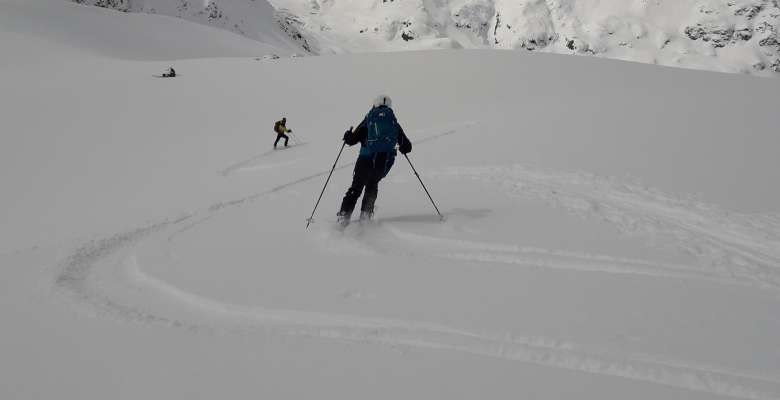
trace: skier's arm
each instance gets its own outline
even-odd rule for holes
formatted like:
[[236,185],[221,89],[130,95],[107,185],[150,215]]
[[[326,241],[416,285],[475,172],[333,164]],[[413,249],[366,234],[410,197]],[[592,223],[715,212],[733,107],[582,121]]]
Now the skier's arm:
[[361,142],[366,139],[367,131],[364,119],[354,130],[350,130],[346,132],[345,131],[344,140],[347,144],[351,146]]
[[399,131],[398,140],[399,150],[402,154],[406,154],[412,151],[412,143],[405,134],[402,128],[398,124]]

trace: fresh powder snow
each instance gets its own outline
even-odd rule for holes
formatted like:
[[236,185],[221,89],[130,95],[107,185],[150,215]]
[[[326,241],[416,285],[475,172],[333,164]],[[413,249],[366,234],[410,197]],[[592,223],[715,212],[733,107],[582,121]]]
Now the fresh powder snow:
[[[0,323],[0,399],[418,399],[530,398],[536,399],[780,399],[780,191],[779,80],[538,52],[473,49],[380,53],[351,51],[365,44],[323,34],[318,41],[350,49],[340,56],[296,57],[307,52],[278,22],[279,12],[257,0],[256,35],[167,15],[119,11],[58,0],[0,0]],[[350,181],[358,148],[343,150],[310,228],[305,224],[339,151],[344,130],[359,123],[379,93],[391,95],[395,113],[414,146],[410,158],[446,219],[441,221],[403,156],[380,184],[375,220],[338,230],[335,215]],[[283,117],[300,145],[273,152],[273,122]],[[154,78],[175,67],[177,78]],[[156,4],[151,1],[126,3],[129,8]],[[473,6],[471,15],[489,16]]]

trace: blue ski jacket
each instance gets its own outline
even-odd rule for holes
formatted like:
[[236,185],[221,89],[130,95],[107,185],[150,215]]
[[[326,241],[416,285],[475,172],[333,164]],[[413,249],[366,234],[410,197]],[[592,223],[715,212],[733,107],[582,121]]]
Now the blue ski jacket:
[[[367,118],[364,118],[358,126],[353,130],[345,132],[343,139],[348,145],[352,146],[361,142],[361,146],[365,145],[368,135],[367,122]],[[399,148],[398,150],[404,155],[412,151],[412,144],[405,134],[401,126],[396,121],[396,125],[398,129],[398,136],[397,141]],[[379,106],[383,108],[387,106]]]

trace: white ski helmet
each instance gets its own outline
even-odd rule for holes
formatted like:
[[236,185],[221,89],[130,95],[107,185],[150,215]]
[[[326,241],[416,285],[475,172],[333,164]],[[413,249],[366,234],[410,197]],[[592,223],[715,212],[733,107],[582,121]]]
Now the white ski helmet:
[[392,107],[392,101],[389,96],[385,95],[380,95],[374,100],[373,105],[373,107],[378,107],[383,105],[388,107]]

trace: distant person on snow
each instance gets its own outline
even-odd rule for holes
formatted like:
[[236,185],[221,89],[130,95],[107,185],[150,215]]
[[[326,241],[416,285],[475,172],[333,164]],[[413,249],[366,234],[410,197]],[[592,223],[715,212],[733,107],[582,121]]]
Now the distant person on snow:
[[166,77],[175,77],[176,75],[176,73],[173,67],[169,67],[168,71],[162,74],[164,75],[161,76]]
[[385,95],[379,95],[375,100],[372,108],[355,130],[350,129],[344,133],[343,140],[350,146],[360,143],[361,149],[354,168],[352,184],[344,196],[340,210],[337,215],[339,223],[343,226],[349,224],[350,218],[358,199],[363,191],[360,220],[367,220],[373,218],[374,206],[378,193],[378,182],[387,175],[394,163],[396,152],[396,143],[399,151],[404,155],[412,151],[412,145],[397,120],[391,107],[392,103],[390,98]]
[[276,148],[278,143],[280,139],[284,138],[285,141],[283,146],[288,147],[289,137],[285,134],[290,132],[291,134],[292,130],[286,128],[286,117],[284,117],[280,120],[275,122],[274,127],[274,131],[278,134],[274,143],[274,148]]

